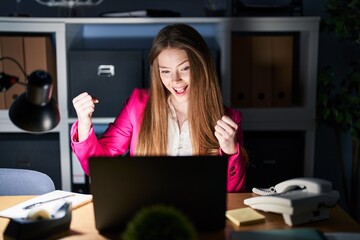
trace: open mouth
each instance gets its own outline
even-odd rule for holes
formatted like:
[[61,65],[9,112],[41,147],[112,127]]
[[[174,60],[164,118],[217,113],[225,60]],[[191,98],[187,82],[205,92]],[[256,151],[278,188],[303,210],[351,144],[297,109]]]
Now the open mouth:
[[181,86],[183,87],[178,87],[174,88],[173,86],[173,90],[178,94],[184,94],[186,91],[188,87],[189,86]]

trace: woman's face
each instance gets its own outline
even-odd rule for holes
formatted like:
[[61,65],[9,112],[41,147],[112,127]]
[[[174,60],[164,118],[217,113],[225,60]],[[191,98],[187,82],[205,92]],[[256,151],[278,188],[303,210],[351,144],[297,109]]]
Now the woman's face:
[[190,88],[190,65],[188,57],[186,51],[175,48],[167,48],[160,53],[158,57],[159,71],[162,82],[171,94],[171,100],[180,103],[187,102]]

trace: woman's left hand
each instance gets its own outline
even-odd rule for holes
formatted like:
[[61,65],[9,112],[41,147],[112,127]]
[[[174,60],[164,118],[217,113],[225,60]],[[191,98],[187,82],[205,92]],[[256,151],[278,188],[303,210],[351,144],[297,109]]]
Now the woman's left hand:
[[221,119],[217,121],[217,125],[215,127],[215,135],[218,140],[220,147],[225,154],[232,155],[236,153],[237,153],[237,144],[236,135],[238,127],[236,123],[230,118],[229,117],[224,115]]

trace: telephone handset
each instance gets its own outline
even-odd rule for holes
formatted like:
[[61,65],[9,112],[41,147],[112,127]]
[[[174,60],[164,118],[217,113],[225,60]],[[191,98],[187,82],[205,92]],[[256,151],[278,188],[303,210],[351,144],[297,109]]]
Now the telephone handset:
[[315,193],[319,193],[330,192],[332,188],[332,186],[330,182],[322,179],[308,178],[299,178],[297,179],[291,179],[280,183],[275,186],[275,188],[276,192],[280,193],[295,189],[297,187],[302,188],[300,189],[305,189],[309,192]]
[[332,190],[332,183],[326,180],[317,178],[303,178],[297,178],[284,181],[270,188],[253,188],[253,192],[261,196],[252,197],[244,200],[244,203],[255,209],[283,214],[284,219],[287,224],[291,226],[313,221],[329,218],[328,208],[335,206],[339,198],[339,192]]
[[315,178],[308,178],[305,177],[301,178],[297,178],[284,181],[278,184],[273,187],[267,188],[252,188],[253,192],[259,195],[271,195],[288,192],[288,191],[292,191],[297,189],[306,190],[307,192],[318,193],[330,192],[332,188],[332,184],[328,181],[323,179]]

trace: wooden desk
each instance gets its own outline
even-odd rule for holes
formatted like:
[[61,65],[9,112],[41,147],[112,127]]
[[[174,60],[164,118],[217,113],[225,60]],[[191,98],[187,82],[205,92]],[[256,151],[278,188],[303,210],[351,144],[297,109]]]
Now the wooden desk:
[[[93,207],[92,203],[90,203],[77,209],[73,210],[70,231],[65,237],[65,239],[107,239],[107,237],[99,234],[95,227]],[[330,219],[320,221],[296,226],[297,228],[307,227],[316,228],[325,232],[360,232],[360,225],[353,219],[341,208],[338,206],[330,210]],[[257,230],[274,229],[287,229],[292,227],[285,224],[281,214],[266,213],[260,212],[266,216],[266,221],[263,223],[247,226],[237,227],[227,220],[225,230],[220,232],[201,234],[199,239],[215,239],[217,240],[226,239],[231,231]],[[232,209],[244,207],[243,200],[253,195],[250,193],[228,193],[227,205],[228,209]],[[31,196],[0,196],[0,210],[7,208],[31,198]],[[3,239],[3,233],[9,221],[8,219],[0,218],[0,230],[1,234],[0,239]]]

